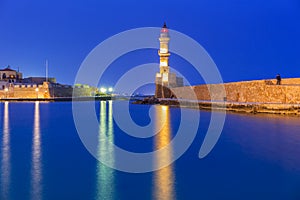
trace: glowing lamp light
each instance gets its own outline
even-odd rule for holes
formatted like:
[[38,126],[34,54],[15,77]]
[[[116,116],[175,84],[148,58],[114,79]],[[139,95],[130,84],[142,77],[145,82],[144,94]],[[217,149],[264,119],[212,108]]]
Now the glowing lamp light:
[[100,91],[102,93],[104,93],[108,90],[106,88],[102,87],[101,86]]
[[113,88],[111,87],[107,89],[109,90],[107,91],[112,92],[113,90]]
[[40,90],[37,88],[34,90],[37,92]]
[[8,92],[8,88],[5,88],[4,91],[7,92]]

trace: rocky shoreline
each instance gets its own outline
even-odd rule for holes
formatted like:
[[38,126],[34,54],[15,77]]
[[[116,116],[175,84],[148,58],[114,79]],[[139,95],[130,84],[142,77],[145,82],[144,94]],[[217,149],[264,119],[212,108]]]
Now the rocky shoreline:
[[246,113],[259,114],[259,113],[266,114],[293,115],[300,116],[300,104],[293,104],[271,103],[251,103],[230,102],[222,101],[218,102],[202,101],[197,101],[182,99],[158,99],[154,97],[149,97],[142,100],[138,100],[132,103],[135,104],[151,104],[149,105],[156,104],[165,105],[178,107],[182,107],[206,110],[218,111],[226,111],[242,113]]

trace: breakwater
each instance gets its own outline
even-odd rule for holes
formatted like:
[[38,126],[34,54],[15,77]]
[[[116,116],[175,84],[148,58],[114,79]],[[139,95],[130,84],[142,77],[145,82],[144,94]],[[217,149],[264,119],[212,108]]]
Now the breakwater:
[[293,104],[300,104],[300,78],[291,78],[287,79],[282,79],[282,85],[276,85],[276,79],[261,80],[249,81],[236,82],[220,84],[212,84],[171,88],[172,92],[175,93],[178,99],[190,99],[195,100],[195,94],[196,96],[196,100],[207,101],[221,101],[243,103],[270,103]]
[[189,108],[216,111],[228,111],[233,112],[257,114],[261,113],[270,114],[295,115],[300,116],[300,104],[293,104],[271,103],[242,103],[236,102],[214,101],[204,101],[185,99],[180,99],[162,98],[158,99],[154,98],[146,98],[143,100],[138,100],[132,103],[135,104],[157,104],[170,106],[177,107]]
[[198,109],[218,111],[226,111],[244,113],[260,114],[258,113],[270,114],[294,115],[300,116],[300,104],[292,104],[270,103],[250,103],[228,102],[224,102],[218,101],[220,102],[200,101],[196,101],[184,99],[179,100],[175,99],[160,99],[159,102],[160,105],[167,105],[179,107],[195,108]]

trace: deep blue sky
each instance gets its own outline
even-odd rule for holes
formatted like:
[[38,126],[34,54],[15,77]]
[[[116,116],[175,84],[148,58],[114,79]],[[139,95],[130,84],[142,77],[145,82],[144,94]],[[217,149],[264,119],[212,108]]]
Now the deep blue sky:
[[[43,76],[45,69],[44,65],[45,59],[49,59],[49,75],[56,77],[59,82],[63,83],[72,84],[80,64],[90,51],[102,41],[115,34],[129,29],[141,27],[160,27],[165,20],[168,26],[173,29],[184,33],[198,41],[209,53],[219,68],[225,82],[256,79],[273,78],[278,72],[284,77],[300,77],[300,0],[267,1],[255,0],[226,0],[222,1],[208,0],[181,1],[171,0],[153,0],[149,1],[117,0],[100,1],[92,0],[77,1],[39,0],[18,1],[12,0],[0,0],[0,68],[9,65],[17,70],[18,66],[25,76]],[[135,56],[137,61],[132,66],[149,62],[158,62],[157,51],[145,51],[143,57],[139,51]],[[116,63],[119,68],[132,65],[130,55]],[[182,68],[183,62],[171,57],[171,66],[176,68],[179,64]],[[201,83],[201,79],[195,78],[193,84]]]

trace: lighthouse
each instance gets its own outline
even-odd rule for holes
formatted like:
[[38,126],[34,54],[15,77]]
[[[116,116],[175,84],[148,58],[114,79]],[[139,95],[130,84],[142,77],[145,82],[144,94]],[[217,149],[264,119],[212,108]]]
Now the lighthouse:
[[166,23],[164,23],[163,27],[162,27],[159,39],[160,43],[160,49],[158,50],[158,54],[160,57],[160,74],[164,75],[163,76],[163,80],[164,82],[168,82],[168,78],[167,76],[169,72],[169,55],[170,57],[169,48],[169,40],[170,42],[169,32],[167,28]]
[[160,47],[158,51],[158,54],[160,58],[160,66],[159,73],[156,74],[155,84],[156,84],[155,96],[158,98],[169,98],[173,96],[170,88],[183,86],[183,80],[181,77],[177,77],[175,73],[170,72],[169,59],[170,55],[169,48],[169,44],[170,40],[169,31],[166,25],[166,23],[165,22],[161,30],[159,39],[160,45]]

